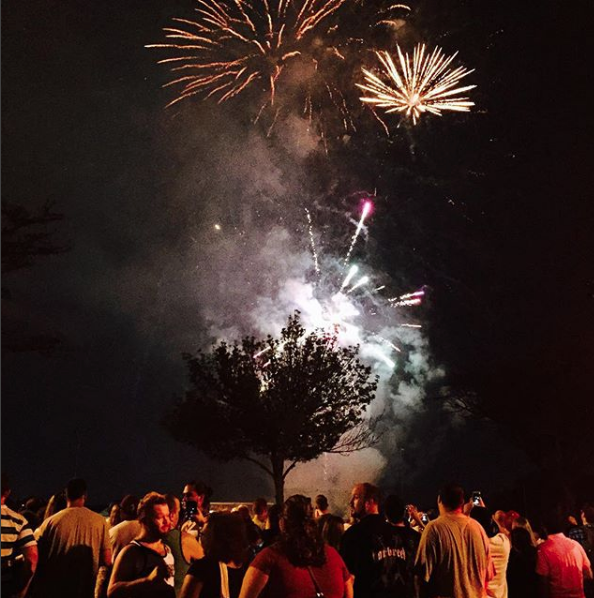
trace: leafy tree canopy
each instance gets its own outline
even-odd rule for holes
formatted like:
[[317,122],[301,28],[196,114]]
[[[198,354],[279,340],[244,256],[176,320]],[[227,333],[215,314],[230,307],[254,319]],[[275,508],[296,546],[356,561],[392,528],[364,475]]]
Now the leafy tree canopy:
[[167,415],[166,425],[174,437],[191,445],[210,456],[221,460],[246,459],[255,463],[274,478],[277,500],[282,500],[282,492],[285,478],[297,463],[311,460],[325,452],[350,452],[362,448],[370,442],[372,434],[363,421],[365,410],[374,397],[377,386],[377,377],[371,377],[371,369],[358,360],[359,347],[338,347],[336,336],[320,331],[307,333],[300,320],[300,315],[297,310],[288,320],[278,339],[269,335],[264,341],[247,336],[232,345],[222,341],[209,352],[199,352],[195,356],[184,354],[188,368],[190,388]]

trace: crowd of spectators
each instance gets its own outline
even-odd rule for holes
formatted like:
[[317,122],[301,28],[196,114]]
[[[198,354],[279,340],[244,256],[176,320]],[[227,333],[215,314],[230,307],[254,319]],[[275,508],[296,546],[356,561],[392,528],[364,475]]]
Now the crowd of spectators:
[[479,494],[467,500],[461,486],[448,484],[439,489],[436,507],[424,512],[393,494],[382,499],[379,488],[369,483],[356,483],[351,493],[347,518],[333,513],[326,496],[291,495],[282,505],[272,505],[261,496],[251,505],[238,505],[231,509],[214,510],[211,505],[212,490],[203,482],[191,481],[184,485],[180,496],[150,492],[140,499],[129,494],[99,513],[87,508],[87,485],[83,479],[70,480],[63,491],[46,502],[32,497],[20,505],[11,504],[9,480],[2,474],[2,596],[42,598],[127,598],[148,596],[158,598],[446,598],[594,598],[591,564],[594,550],[594,507],[585,504],[578,516],[570,516],[557,505],[544,511],[536,526],[516,511],[491,511]]

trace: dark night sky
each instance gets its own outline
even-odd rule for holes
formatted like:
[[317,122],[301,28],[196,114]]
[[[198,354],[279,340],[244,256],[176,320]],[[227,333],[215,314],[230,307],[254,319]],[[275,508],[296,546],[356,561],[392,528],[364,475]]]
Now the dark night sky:
[[[2,468],[12,473],[18,494],[52,494],[75,472],[87,478],[94,498],[100,501],[150,489],[178,490],[187,476],[208,479],[216,489],[215,499],[248,498],[269,490],[257,472],[244,463],[221,468],[170,439],[157,423],[166,406],[185,383],[180,354],[205,340],[211,273],[197,279],[191,263],[192,230],[210,222],[257,222],[283,211],[283,191],[329,187],[321,173],[328,170],[346,196],[359,188],[377,189],[382,216],[374,225],[375,260],[392,276],[426,284],[432,289],[426,328],[435,359],[452,375],[469,376],[484,368],[508,377],[510,390],[517,381],[508,368],[525,363],[559,366],[553,384],[562,389],[568,375],[590,393],[594,284],[592,241],[590,104],[586,103],[585,22],[579,3],[424,1],[414,4],[416,32],[426,40],[460,52],[464,63],[475,68],[477,110],[468,116],[444,115],[414,129],[415,157],[398,139],[388,142],[378,129],[363,125],[347,146],[302,159],[276,158],[256,127],[247,126],[234,108],[193,101],[173,112],[162,109],[170,97],[160,86],[168,79],[144,45],[161,40],[161,30],[171,16],[191,13],[191,1],[99,3],[12,1],[3,3],[2,198],[33,208],[49,199],[66,218],[53,228],[72,250],[5,278],[18,312],[43,329],[60,334],[64,349],[51,356],[4,353],[2,384]],[[494,425],[474,422],[453,427],[440,411],[430,406],[408,424],[417,441],[407,445],[411,492],[427,501],[442,478],[453,474],[466,484],[493,492],[531,469],[527,460]],[[248,160],[260,152],[266,158],[261,181]],[[417,438],[433,437],[437,426],[440,442],[424,452]],[[400,468],[388,465],[384,482],[395,487]],[[582,415],[571,402],[558,416]]]

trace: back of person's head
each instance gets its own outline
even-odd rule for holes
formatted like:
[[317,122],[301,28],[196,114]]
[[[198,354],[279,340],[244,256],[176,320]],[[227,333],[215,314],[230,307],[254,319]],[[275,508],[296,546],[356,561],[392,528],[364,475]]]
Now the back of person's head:
[[282,537],[281,544],[290,563],[296,567],[321,566],[326,562],[323,541],[317,525],[313,517],[313,509],[310,498],[300,495],[293,495],[286,500],[283,507],[282,522]]
[[241,515],[237,513],[216,512],[211,515],[206,526],[204,533],[201,539],[206,556],[217,561],[226,563],[233,562],[240,564],[245,561],[248,545],[247,531],[245,523]]
[[454,511],[460,508],[464,505],[464,491],[462,487],[456,484],[446,484],[439,490],[439,499],[441,503],[447,511]]
[[236,512],[242,517],[245,522],[250,522],[251,524],[251,517],[249,509],[250,508],[246,505],[242,504],[234,508],[232,512]]
[[139,500],[137,496],[129,494],[123,497],[120,503],[120,511],[122,520],[131,520],[136,519]]
[[268,509],[268,504],[266,499],[262,497],[257,497],[253,504],[253,510],[256,515],[260,515],[266,513]]
[[323,522],[321,528],[321,533],[323,541],[330,546],[338,550],[340,546],[341,539],[344,533],[344,523],[341,517],[333,515],[328,515],[323,518]]
[[158,505],[167,505],[167,501],[164,495],[153,491],[146,494],[140,501],[138,508],[138,521],[141,523],[145,523],[151,519],[154,515],[154,507]]
[[548,535],[560,533],[564,531],[565,525],[565,518],[559,506],[557,506],[546,509],[542,518],[544,526]]
[[84,479],[78,478],[73,478],[67,483],[65,491],[66,499],[71,502],[75,501],[87,496],[87,485]]
[[470,512],[470,517],[478,522],[482,526],[488,537],[492,537],[496,534],[493,528],[493,519],[490,511],[486,507],[474,506]]
[[535,549],[535,542],[533,536],[527,528],[517,526],[512,529],[510,536],[512,547],[523,554],[527,554],[531,551]]
[[370,501],[374,502],[379,506],[381,499],[381,493],[379,487],[376,486],[367,482],[360,485],[363,491],[364,501]]
[[386,499],[384,506],[385,515],[387,519],[390,523],[397,524],[402,522],[404,518],[404,514],[405,506],[402,500],[398,496],[394,495],[389,495]]
[[320,511],[325,511],[327,510],[329,506],[328,500],[325,495],[319,494],[318,494],[315,499],[315,504],[316,508]]
[[583,517],[588,525],[594,525],[594,507],[590,506],[587,506],[583,508]]

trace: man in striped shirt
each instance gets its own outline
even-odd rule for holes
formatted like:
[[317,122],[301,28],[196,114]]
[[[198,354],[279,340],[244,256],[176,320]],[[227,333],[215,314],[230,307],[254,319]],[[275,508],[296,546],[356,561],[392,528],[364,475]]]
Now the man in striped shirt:
[[30,527],[26,519],[18,513],[12,510],[5,504],[11,490],[7,475],[2,472],[1,489],[1,552],[2,576],[1,580],[2,596],[13,596],[20,597],[25,596],[36,567],[38,559],[37,545]]

